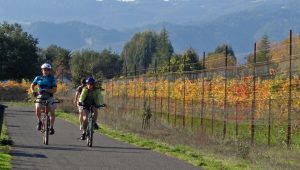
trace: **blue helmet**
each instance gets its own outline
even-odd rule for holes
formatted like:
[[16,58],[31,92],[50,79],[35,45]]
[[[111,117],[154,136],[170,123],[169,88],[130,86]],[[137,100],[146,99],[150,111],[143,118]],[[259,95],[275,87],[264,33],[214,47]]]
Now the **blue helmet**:
[[94,84],[95,83],[95,79],[93,77],[89,77],[86,79],[86,83],[89,84]]

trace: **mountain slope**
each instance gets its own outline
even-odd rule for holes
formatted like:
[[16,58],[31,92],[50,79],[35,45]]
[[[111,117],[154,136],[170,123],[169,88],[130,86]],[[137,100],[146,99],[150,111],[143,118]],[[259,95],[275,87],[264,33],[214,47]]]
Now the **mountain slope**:
[[107,30],[94,25],[90,25],[78,22],[69,22],[57,24],[48,22],[37,22],[27,25],[28,24],[23,25],[24,30],[28,32],[39,39],[39,46],[43,48],[47,47],[51,44],[55,44],[72,50],[76,49],[89,48],[97,50],[100,50],[104,48],[110,48],[115,49],[118,51],[122,48],[124,41],[130,38],[130,35],[119,31],[113,30]]
[[[0,0],[0,19],[7,15],[9,21],[24,21],[23,19],[28,17],[28,23],[37,20],[43,20],[48,22],[35,22],[31,24],[24,24],[24,29],[39,39],[41,47],[46,47],[51,44],[56,44],[71,50],[85,48],[90,48],[98,50],[111,47],[115,51],[120,53],[125,42],[129,41],[132,36],[137,32],[148,30],[154,30],[159,31],[165,26],[169,32],[170,38],[176,52],[182,52],[191,47],[195,48],[197,52],[202,53],[203,51],[210,52],[218,45],[222,43],[229,43],[237,54],[252,51],[253,43],[265,34],[269,36],[272,41],[279,41],[288,36],[289,29],[293,29],[294,33],[299,34],[300,30],[300,1],[296,0],[230,0],[226,1],[212,0],[170,0],[166,2],[159,0],[150,1],[146,0],[137,0],[134,2],[120,2],[112,0],[105,0],[101,2],[94,0],[47,0],[43,1],[37,0],[27,0],[26,2],[21,0]],[[245,56],[236,56],[241,60]],[[13,6],[15,3],[21,4],[17,6]],[[16,12],[20,15],[11,15]]]
[[278,1],[282,4],[286,2],[283,0],[266,0],[262,1],[254,0],[228,0],[224,1],[216,0],[171,0],[167,1],[161,0],[136,0],[133,2],[122,2],[115,0],[104,0],[100,1],[92,0],[28,0],[0,0],[0,20],[29,23],[41,21],[54,22],[60,22],[77,21],[100,26],[104,28],[111,28],[121,30],[164,22],[168,22],[176,24],[200,25],[204,23],[218,18],[222,16],[258,7],[264,4],[272,4]]

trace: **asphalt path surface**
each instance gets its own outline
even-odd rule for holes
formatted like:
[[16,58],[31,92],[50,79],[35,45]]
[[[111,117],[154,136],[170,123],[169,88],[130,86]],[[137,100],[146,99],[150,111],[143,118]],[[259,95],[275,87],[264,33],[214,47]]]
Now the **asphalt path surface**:
[[89,169],[118,170],[192,170],[197,168],[178,159],[169,157],[159,153],[146,149],[123,143],[100,134],[95,133],[93,147],[91,148],[87,147],[85,141],[79,140],[80,134],[79,127],[68,122],[56,118],[55,127],[55,134],[50,136],[49,145],[44,145],[42,139],[42,133],[36,130],[36,120],[34,110],[32,107],[10,106],[5,110],[5,117],[7,124],[9,134],[14,143],[12,147],[11,155],[13,156],[12,163],[13,169],[21,169],[25,170],[44,169],[48,170],[53,169],[57,170],[62,169],[66,170],[69,169],[75,170],[76,169],[89,170]]

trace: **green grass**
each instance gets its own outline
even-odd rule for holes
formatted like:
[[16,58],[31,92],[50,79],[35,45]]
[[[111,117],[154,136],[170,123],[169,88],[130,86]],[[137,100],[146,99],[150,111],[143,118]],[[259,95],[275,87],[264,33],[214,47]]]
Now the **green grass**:
[[[195,166],[210,170],[219,169],[257,169],[257,167],[253,167],[250,163],[244,160],[225,160],[215,157],[217,156],[204,154],[190,147],[181,145],[171,145],[161,142],[157,140],[153,140],[145,139],[135,134],[122,132],[110,129],[102,124],[101,129],[97,131],[100,133],[121,141],[138,146],[151,149],[152,150],[183,160]],[[61,112],[57,112],[57,116],[62,119],[66,120],[72,123],[79,125],[79,121],[77,116]]]
[[0,169],[3,170],[8,170],[12,169],[11,162],[11,158],[12,158],[10,154],[9,155],[10,150],[10,146],[12,143],[13,142],[9,139],[6,124],[5,126],[5,122],[2,127],[2,132],[0,138]]

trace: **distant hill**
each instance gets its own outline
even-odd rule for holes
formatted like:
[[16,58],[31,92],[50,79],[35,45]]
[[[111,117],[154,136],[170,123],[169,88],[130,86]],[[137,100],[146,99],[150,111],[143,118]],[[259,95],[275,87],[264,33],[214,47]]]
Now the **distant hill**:
[[[104,48],[110,48],[119,53],[121,52],[124,44],[137,32],[148,30],[160,31],[164,27],[168,30],[170,38],[176,52],[182,52],[191,47],[200,53],[204,51],[208,52],[214,50],[216,46],[222,43],[229,43],[237,54],[246,53],[252,51],[253,43],[265,34],[267,34],[272,41],[279,41],[287,37],[289,29],[293,29],[295,34],[300,34],[300,15],[298,11],[289,11],[290,15],[281,15],[280,12],[274,10],[273,12],[269,11],[268,14],[260,14],[253,11],[240,12],[219,18],[211,22],[199,26],[195,25],[194,26],[190,25],[185,26],[176,24],[166,23],[166,22],[157,24],[149,25],[139,28],[135,28],[122,31],[111,29],[104,29],[98,26],[86,24],[79,22],[69,22],[57,24],[46,22],[38,22],[28,25],[23,25],[24,29],[39,39],[40,45],[42,47],[46,47],[51,44],[56,44],[69,49],[74,49],[89,48],[98,50],[102,50]],[[236,56],[241,60],[246,56]]]
[[59,24],[47,22],[37,22],[27,25],[28,24],[23,25],[24,30],[31,34],[35,37],[39,39],[39,46],[43,48],[47,47],[51,44],[55,44],[68,49],[73,50],[85,48],[88,48],[97,50],[101,50],[105,48],[112,48],[113,50],[120,51],[122,48],[125,41],[129,39],[131,34],[128,32],[122,32],[115,30],[107,30],[95,25],[90,25],[78,22],[68,22]]
[[[228,0],[224,1],[216,0],[143,0],[136,0],[133,2],[122,2],[119,0],[0,0],[0,20],[30,23],[41,21],[43,21],[59,23],[71,21],[77,21],[100,26],[104,28],[122,30],[136,27],[140,27],[151,24],[156,24],[162,22],[168,22],[176,24],[190,24],[192,25],[212,20],[224,15],[239,11],[245,10],[249,8],[258,6],[268,2],[264,2],[257,3],[250,0]],[[274,1],[285,1],[283,0],[271,0]]]
[[162,27],[166,27],[169,32],[170,38],[176,52],[183,52],[189,47],[195,48],[197,52],[202,53],[203,51],[210,52],[220,43],[229,43],[238,56],[238,59],[242,60],[244,56],[240,53],[246,53],[252,51],[253,43],[267,33],[271,41],[279,41],[287,37],[289,29],[293,29],[295,34],[300,34],[300,0],[229,0],[225,1],[215,0],[171,0],[167,1],[159,0],[136,0],[133,2],[122,2],[115,0],[46,0],[42,1],[38,0],[28,0],[24,1],[16,0],[0,0],[0,21],[18,22],[23,24],[24,29],[39,39],[40,47],[46,47],[51,44],[56,44],[72,50],[84,48],[90,48],[98,50],[105,48],[111,48],[115,51],[121,53],[124,43],[130,40],[134,33],[149,30],[154,30],[159,31]]

